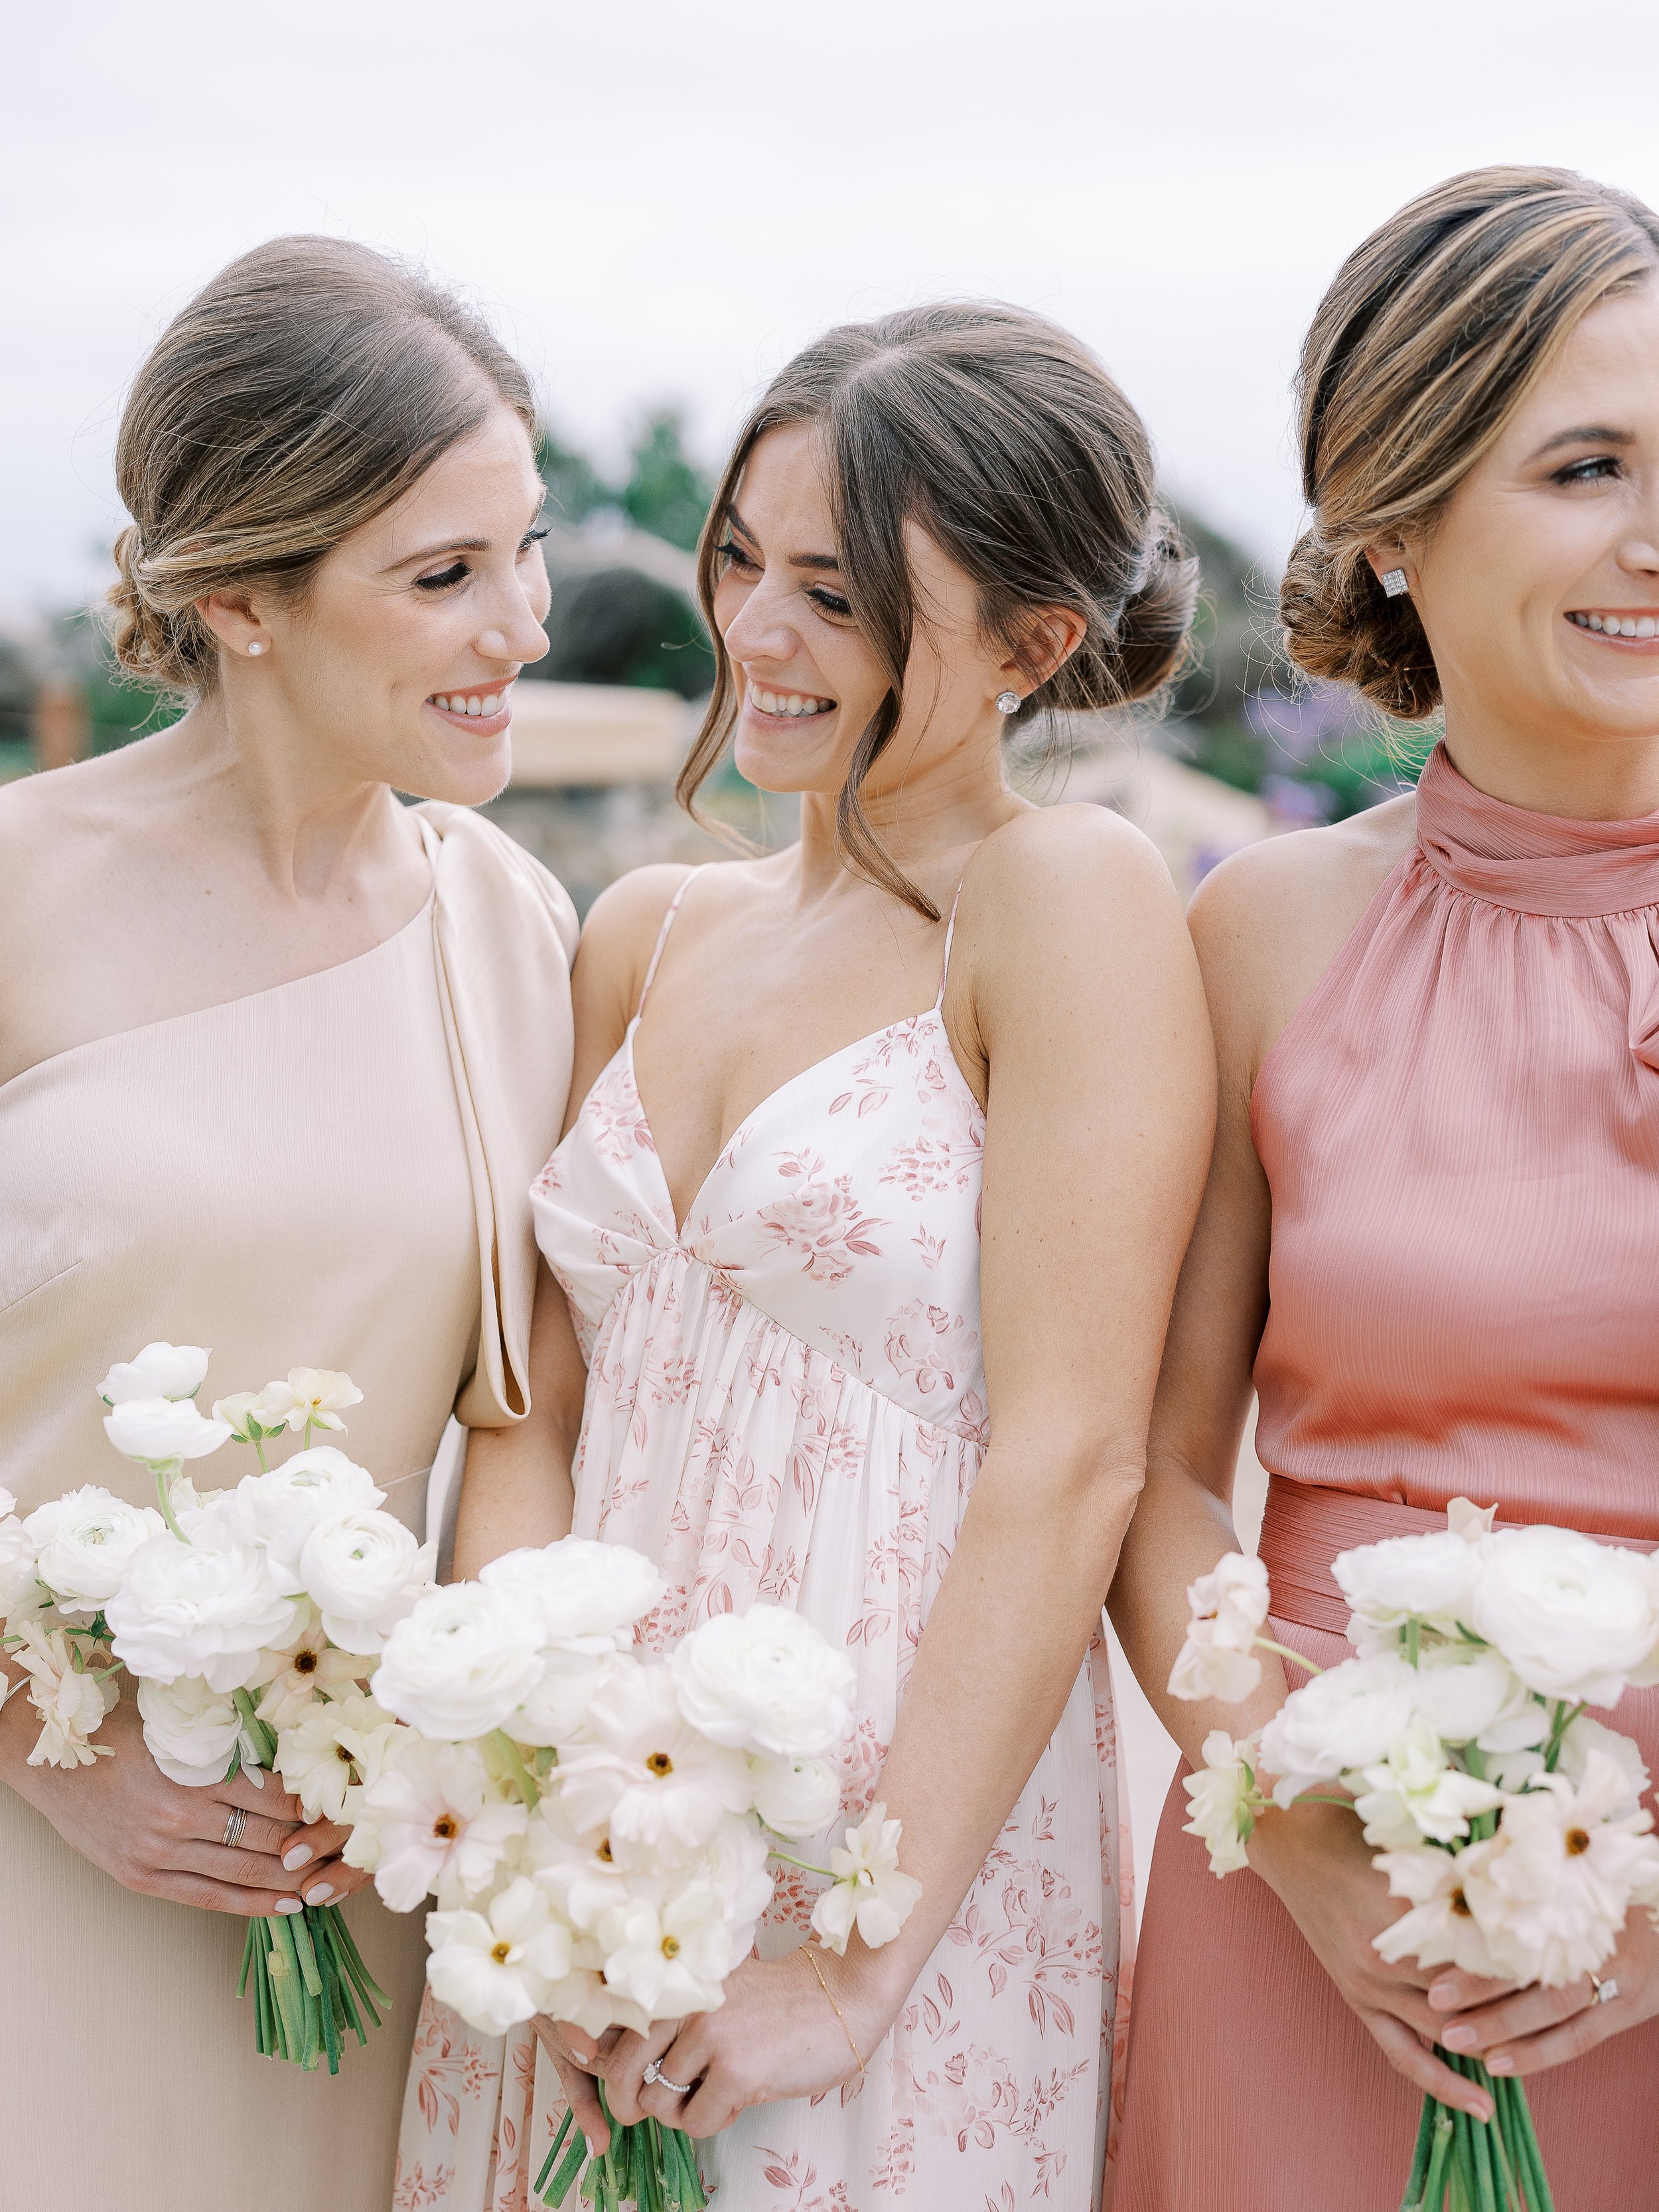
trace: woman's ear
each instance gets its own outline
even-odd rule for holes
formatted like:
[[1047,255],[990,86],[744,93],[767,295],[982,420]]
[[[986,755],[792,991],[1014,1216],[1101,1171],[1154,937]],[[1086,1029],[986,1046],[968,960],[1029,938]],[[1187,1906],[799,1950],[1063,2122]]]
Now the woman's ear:
[[1414,592],[1419,576],[1414,557],[1401,538],[1365,546],[1364,556],[1380,583],[1391,597]]
[[195,610],[209,630],[230,653],[238,657],[256,657],[270,650],[271,633],[246,595],[234,592],[215,592],[194,601]]
[[1049,680],[1075,652],[1088,631],[1085,619],[1073,609],[1057,607],[1038,610],[1027,617],[1024,629],[1013,654],[1002,665],[1000,674],[1024,686],[1028,694]]

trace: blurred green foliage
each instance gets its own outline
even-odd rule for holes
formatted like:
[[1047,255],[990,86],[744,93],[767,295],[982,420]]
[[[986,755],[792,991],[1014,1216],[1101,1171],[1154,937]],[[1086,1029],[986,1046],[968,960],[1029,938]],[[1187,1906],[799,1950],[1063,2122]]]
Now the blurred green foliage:
[[683,416],[676,410],[664,409],[652,415],[641,428],[631,448],[629,475],[622,483],[609,483],[587,457],[567,445],[545,425],[541,433],[538,464],[556,511],[562,521],[577,526],[597,512],[611,508],[638,527],[688,551],[694,549],[714,488],[685,452]]

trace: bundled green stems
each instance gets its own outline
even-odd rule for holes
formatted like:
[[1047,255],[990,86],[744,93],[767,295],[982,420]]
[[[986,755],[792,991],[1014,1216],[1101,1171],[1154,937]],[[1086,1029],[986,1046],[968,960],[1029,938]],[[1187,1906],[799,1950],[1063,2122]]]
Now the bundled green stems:
[[611,2129],[610,2141],[603,2153],[591,2154],[586,2137],[568,2110],[537,2178],[536,2190],[544,2206],[561,2208],[580,2174],[580,2199],[595,2212],[618,2212],[627,2204],[641,2212],[704,2212],[708,2201],[690,2138],[680,2130],[665,2127],[651,2118],[623,2128],[611,2114],[602,2082],[599,2084],[599,2099]]
[[1494,2118],[1486,2124],[1430,2097],[1425,2100],[1414,2157],[1401,2212],[1553,2212],[1553,2203],[1524,2091],[1518,2079],[1492,2076],[1480,2061],[1437,2049],[1436,2055],[1455,2071],[1477,2083],[1492,2099]]

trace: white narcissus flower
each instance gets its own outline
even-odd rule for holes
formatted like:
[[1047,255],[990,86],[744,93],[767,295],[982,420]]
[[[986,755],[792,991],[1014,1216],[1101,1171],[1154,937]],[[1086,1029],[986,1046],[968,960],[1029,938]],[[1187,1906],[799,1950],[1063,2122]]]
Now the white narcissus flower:
[[1364,1784],[1354,1801],[1367,1843],[1389,1850],[1413,1848],[1425,1838],[1447,1844],[1468,1834],[1471,1817],[1497,1809],[1503,1802],[1502,1792],[1489,1783],[1453,1766],[1431,1725],[1419,1715],[1391,1741],[1386,1758],[1358,1770],[1354,1778]]
[[34,1547],[23,1522],[9,1510],[0,1521],[0,1617],[7,1616],[27,1604],[37,1604],[40,1595],[35,1565]]
[[1261,1733],[1261,1765],[1280,1778],[1273,1792],[1276,1802],[1285,1808],[1316,1781],[1334,1778],[1346,1769],[1361,1769],[1385,1759],[1392,1740],[1410,1724],[1416,1705],[1416,1671],[1397,1656],[1386,1654],[1343,1662],[1296,1688]]
[[300,1571],[304,1588],[319,1611],[323,1626],[332,1642],[344,1650],[365,1656],[382,1652],[389,1632],[434,1586],[435,1546],[420,1547],[410,1529],[384,1510],[370,1510],[343,1514],[313,1528],[300,1554]]
[[1252,1648],[1267,1620],[1270,1597],[1267,1571],[1259,1558],[1233,1553],[1224,1556],[1211,1572],[1198,1578],[1187,1592],[1192,1617],[1169,1682],[1170,1694],[1190,1702],[1212,1698],[1229,1703],[1241,1702],[1258,1686],[1261,1668]]
[[183,1676],[200,1676],[222,1694],[255,1682],[264,1650],[282,1646],[300,1632],[305,1608],[274,1589],[260,1551],[239,1540],[212,1509],[186,1513],[182,1521],[188,1541],[167,1533],[150,1539],[133,1553],[120,1589],[104,1608],[116,1656],[137,1675],[170,1683]]
[[1449,1964],[1480,1978],[1503,1978],[1462,1887],[1467,1870],[1490,1845],[1481,1843],[1457,1854],[1425,1845],[1378,1854],[1372,1864],[1387,1876],[1391,1894],[1408,1900],[1412,1909],[1373,1939],[1373,1948],[1390,1964],[1409,1958],[1425,1968]]
[[63,1612],[95,1613],[118,1589],[129,1561],[138,1546],[166,1530],[162,1516],[154,1507],[134,1507],[102,1487],[88,1485],[37,1508],[22,1524],[36,1552],[36,1573],[52,1592]]
[[634,1626],[659,1601],[667,1585],[650,1560],[629,1548],[572,1536],[539,1549],[520,1549],[496,1558],[480,1570],[479,1579],[489,1588],[505,1593],[538,1616],[544,1643],[571,1653],[600,1654],[626,1650],[635,1643]]
[[797,1758],[751,1759],[750,1767],[754,1790],[755,1809],[768,1828],[785,1838],[799,1840],[822,1832],[836,1817],[841,1805],[840,1779],[835,1769],[823,1759]]
[[1218,1729],[1207,1735],[1203,1746],[1204,1767],[1188,1777],[1183,1784],[1192,1817],[1183,1829],[1205,1842],[1212,1872],[1219,1877],[1248,1865],[1247,1844],[1255,1825],[1255,1764],[1258,1755],[1258,1737],[1254,1735],[1236,1741]]
[[164,1467],[179,1461],[198,1459],[221,1448],[232,1433],[227,1423],[205,1419],[189,1399],[176,1401],[158,1396],[121,1401],[102,1423],[112,1443],[124,1456],[155,1467]]
[[1544,1696],[1606,1706],[1615,1703],[1627,1681],[1649,1679],[1646,1665],[1659,1642],[1659,1623],[1646,1559],[1565,1528],[1535,1526],[1493,1532],[1480,1546],[1482,1571],[1469,1626],[1498,1650],[1527,1686]]
[[1416,1670],[1417,1710],[1443,1741],[1455,1746],[1475,1742],[1483,1752],[1510,1752],[1540,1743],[1549,1733],[1550,1716],[1547,1708],[1523,1686],[1495,1649],[1461,1642],[1430,1647],[1420,1653]]
[[193,1399],[204,1382],[210,1355],[208,1350],[197,1346],[172,1345],[159,1341],[147,1346],[130,1362],[113,1364],[98,1387],[97,1395],[107,1406],[114,1407],[128,1401],[158,1398],[178,1401]]
[[305,1586],[299,1559],[307,1540],[319,1526],[343,1514],[372,1510],[383,1504],[385,1496],[368,1473],[333,1446],[317,1446],[297,1454],[276,1468],[243,1478],[225,1512],[244,1540],[264,1547],[273,1578],[287,1595],[298,1594]]
[[349,1695],[373,1668],[371,1658],[331,1648],[324,1625],[313,1614],[300,1634],[291,1639],[279,1650],[264,1653],[255,1681],[263,1687],[257,1710],[258,1717],[278,1731],[297,1725],[318,1697],[339,1698]]
[[520,1876],[481,1911],[462,1910],[434,1912],[427,1921],[428,1979],[435,1996],[479,2032],[498,2037],[544,2009],[556,1988],[571,1973],[571,1931],[551,1916],[545,1893]]
[[369,1697],[350,1694],[337,1699],[317,1701],[295,1724],[279,1730],[275,1763],[286,1787],[300,1798],[307,1820],[324,1818],[337,1822],[342,1819],[347,1790],[355,1786],[371,1789],[380,1778],[389,1744],[398,1724]]
[[1449,1528],[1421,1535],[1389,1539],[1340,1553],[1333,1561],[1331,1572],[1348,1601],[1358,1626],[1370,1629],[1395,1627],[1414,1618],[1449,1633],[1468,1619],[1480,1573],[1480,1549]]
[[711,1839],[725,1815],[748,1810],[753,1793],[747,1763],[740,1753],[710,1742],[685,1721],[667,1665],[634,1665],[594,1696],[580,1741],[558,1747],[562,1803],[576,1830],[586,1835],[607,1834],[619,1861],[626,1864],[681,1863]]
[[483,1759],[471,1745],[426,1742],[413,1736],[399,1744],[377,1781],[354,1808],[356,1825],[342,1855],[349,1864],[374,1870],[375,1887],[392,1911],[412,1911],[434,1889],[446,1909],[467,1901],[493,1881],[507,1852],[526,1831],[526,1808],[493,1799]]
[[1462,1888],[1503,1979],[1560,1987],[1595,1971],[1613,1952],[1632,1903],[1659,1904],[1659,1846],[1650,1833],[1651,1815],[1628,1808],[1628,1774],[1621,1763],[1592,1748],[1577,1786],[1560,1773],[1538,1776],[1525,1792],[1506,1802],[1496,1837],[1464,1856]]
[[343,1433],[347,1425],[338,1418],[339,1409],[362,1402],[362,1394],[343,1371],[298,1367],[290,1370],[285,1380],[269,1382],[253,1402],[253,1411],[264,1426],[271,1430],[284,1424],[297,1433],[310,1426]]
[[604,1917],[598,1931],[607,1986],[658,2021],[716,2009],[723,2002],[725,1979],[741,1960],[720,1898],[711,1883],[694,1880],[660,1904],[637,1895]]
[[386,1709],[426,1735],[441,1739],[473,1740],[501,1727],[539,1680],[543,1671],[540,1624],[505,1593],[465,1581],[432,1590],[391,1631],[374,1683],[374,1694]]
[[[579,1933],[592,1934],[605,1914],[625,1901],[630,1893],[629,1879],[617,1864],[607,1838],[585,1838],[578,1835],[564,1814],[558,1795],[548,1794],[530,1818],[520,1858],[531,1877],[545,1889],[558,1914]],[[588,1963],[597,1964],[598,1954]]]
[[884,1804],[877,1803],[864,1821],[846,1830],[845,1847],[837,1846],[830,1854],[835,1883],[817,1898],[811,1914],[811,1924],[825,1948],[843,1954],[854,1924],[866,1946],[877,1948],[895,1938],[921,1896],[921,1884],[899,1869],[897,1857],[902,1823],[886,1819]]
[[78,1670],[67,1634],[62,1628],[45,1632],[36,1620],[26,1620],[18,1632],[21,1644],[9,1656],[30,1678],[29,1697],[43,1721],[40,1735],[27,1761],[32,1766],[49,1765],[66,1769],[94,1765],[96,1757],[113,1755],[109,1747],[88,1742],[116,1701],[119,1692],[108,1678]]
[[851,1732],[854,1670],[844,1651],[836,1651],[814,1626],[793,1610],[757,1602],[744,1612],[715,1614],[684,1637],[669,1660],[681,1708],[691,1723],[713,1741],[751,1753],[781,1758],[817,1757],[839,1746]]
[[242,1718],[230,1694],[216,1692],[202,1679],[185,1677],[167,1684],[149,1678],[138,1681],[137,1697],[147,1746],[162,1773],[185,1787],[205,1787],[223,1780],[245,1731]]

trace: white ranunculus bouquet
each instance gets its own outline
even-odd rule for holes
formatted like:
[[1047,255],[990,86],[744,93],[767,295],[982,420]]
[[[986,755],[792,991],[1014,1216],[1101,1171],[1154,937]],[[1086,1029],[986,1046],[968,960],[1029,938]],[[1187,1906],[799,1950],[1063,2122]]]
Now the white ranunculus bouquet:
[[[148,1747],[164,1773],[184,1786],[212,1786],[238,1769],[276,1768],[310,1818],[338,1819],[349,1793],[379,1780],[398,1723],[363,1692],[389,1634],[433,1586],[432,1555],[389,1513],[370,1475],[332,1445],[312,1446],[312,1428],[343,1431],[338,1410],[362,1398],[345,1374],[295,1368],[285,1381],[217,1401],[210,1419],[195,1405],[210,1357],[204,1348],[156,1343],[110,1370],[98,1388],[111,1443],[155,1474],[156,1505],[137,1507],[90,1485],[18,1517],[10,1495],[0,1491],[0,1641],[25,1676],[42,1729],[30,1761],[76,1768],[110,1753],[93,1738],[116,1701],[119,1673],[131,1676]],[[326,1905],[249,1923],[240,1989],[252,1985],[260,2052],[336,2072],[346,2033],[363,2042],[386,1998],[369,1976],[338,1908]],[[259,1466],[233,1489],[201,1493],[183,1470],[234,1439],[252,1448]],[[265,1445],[285,1432],[301,1435],[301,1449],[272,1468]]]
[[[1218,1729],[1205,1741],[1205,1768],[1188,1779],[1191,1832],[1204,1840],[1218,1876],[1243,1868],[1253,1826],[1265,1808],[1317,1796],[1352,1807],[1391,1889],[1409,1908],[1375,1940],[1379,1955],[1522,1984],[1563,1985],[1592,1974],[1612,1956],[1630,1911],[1641,1905],[1659,1917],[1659,1844],[1643,1801],[1650,1780],[1636,1745],[1589,1717],[1587,1706],[1612,1707],[1627,1686],[1659,1680],[1659,1567],[1650,1557],[1551,1526],[1494,1529],[1495,1510],[1456,1499],[1444,1530],[1389,1540],[1339,1555],[1332,1571],[1348,1603],[1353,1656],[1324,1670],[1262,1635],[1270,1593],[1261,1561],[1230,1555],[1188,1592],[1193,1618],[1169,1686],[1176,1697],[1242,1701],[1261,1679],[1254,1646],[1278,1651],[1310,1675],[1256,1734],[1237,1741]],[[1524,2092],[1516,2078],[1491,2075],[1480,2061],[1440,2051],[1448,2066],[1480,2082],[1494,2104],[1489,2128],[1426,2099],[1401,2212],[1547,2212],[1551,2198]]]
[[[574,1539],[497,1559],[477,1580],[430,1591],[389,1632],[368,1688],[388,1730],[377,1742],[378,1772],[343,1792],[350,1863],[370,1869],[392,1909],[413,1910],[433,1893],[428,1974],[434,1992],[478,2030],[496,2036],[541,2013],[596,2035],[716,2008],[773,1893],[776,1838],[797,1841],[832,1832],[842,1806],[832,1758],[852,1734],[851,1663],[799,1615],[769,1605],[709,1620],[685,1637],[667,1660],[650,1660],[635,1644],[636,1625],[665,1593],[650,1562],[623,1547]],[[898,1865],[899,1825],[878,1805],[833,1849],[811,1920],[822,1944],[842,1953],[854,1926],[872,1947],[893,1940],[921,1892]],[[681,2212],[706,2201],[690,2142],[651,2121],[614,2130],[609,2154],[588,2165],[581,2196],[599,2212],[630,2203]],[[549,2205],[562,2204],[588,2159],[568,2115],[537,2181]]]

